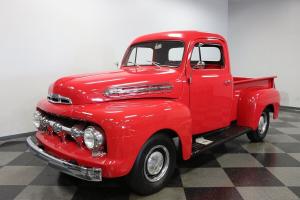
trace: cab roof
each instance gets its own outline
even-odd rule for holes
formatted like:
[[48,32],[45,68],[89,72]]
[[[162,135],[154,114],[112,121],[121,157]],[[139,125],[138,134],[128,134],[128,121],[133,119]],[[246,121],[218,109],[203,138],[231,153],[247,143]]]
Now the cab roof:
[[211,33],[195,31],[193,30],[187,30],[183,31],[175,31],[161,32],[144,35],[137,38],[131,43],[133,44],[147,41],[160,40],[180,40],[185,42],[189,42],[189,41],[201,38],[210,38],[219,39],[225,41],[225,39],[220,35]]

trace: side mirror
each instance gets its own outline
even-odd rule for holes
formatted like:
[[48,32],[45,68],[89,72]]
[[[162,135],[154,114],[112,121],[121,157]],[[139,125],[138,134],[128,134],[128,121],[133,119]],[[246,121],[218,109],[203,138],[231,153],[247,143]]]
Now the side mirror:
[[119,62],[117,61],[118,62],[114,62],[114,64],[118,69],[119,65]]
[[203,69],[205,66],[205,62],[203,61],[199,61],[199,62],[191,67],[194,69]]
[[196,63],[198,64],[193,65],[192,68],[195,69],[203,69],[205,67],[205,63],[206,62],[202,61],[201,53],[201,49],[200,48],[205,44],[201,43],[198,43],[197,47],[198,46],[199,59],[201,59]]

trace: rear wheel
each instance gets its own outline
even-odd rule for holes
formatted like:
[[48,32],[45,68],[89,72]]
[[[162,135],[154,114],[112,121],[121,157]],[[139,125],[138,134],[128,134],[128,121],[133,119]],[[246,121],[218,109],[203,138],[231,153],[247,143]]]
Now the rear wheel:
[[158,134],[153,136],[143,147],[136,160],[132,170],[128,177],[128,183],[132,190],[137,193],[143,195],[151,194],[158,191],[162,188],[172,175],[174,171],[176,162],[176,149],[172,139],[162,134]]
[[263,111],[259,119],[258,126],[258,128],[254,131],[248,133],[247,135],[249,139],[253,142],[258,142],[262,141],[265,137],[268,131],[270,122],[269,116],[269,112],[266,110],[264,111]]

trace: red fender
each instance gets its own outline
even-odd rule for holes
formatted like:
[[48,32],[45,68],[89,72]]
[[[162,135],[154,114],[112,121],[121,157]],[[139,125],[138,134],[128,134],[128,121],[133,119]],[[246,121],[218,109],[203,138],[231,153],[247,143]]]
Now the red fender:
[[[111,102],[111,108],[116,107],[119,112],[117,115],[114,115],[104,114],[107,120],[102,122],[102,128],[109,134],[111,139],[118,143],[119,152],[116,152],[114,156],[116,156],[120,159],[125,159],[123,164],[128,166],[124,172],[124,174],[128,173],[135,161],[138,154],[148,139],[161,130],[167,129],[172,131],[177,134],[180,140],[182,148],[182,156],[186,161],[191,155],[192,144],[191,125],[191,116],[189,108],[185,105],[176,101],[161,99],[147,99],[149,100],[137,101],[128,101],[124,102],[124,108],[116,106],[122,102],[116,103]],[[113,144],[108,146],[108,151],[110,151],[117,146]]]
[[[107,150],[107,154],[101,158],[95,159],[90,156],[79,156],[71,153],[76,151],[79,147],[68,144],[60,144],[60,142],[56,142],[55,146],[66,145],[60,148],[52,148],[53,153],[62,154],[62,149],[67,149],[69,153],[65,152],[70,158],[78,160],[76,161],[85,166],[98,166],[103,168],[103,177],[116,177],[123,176],[129,173],[135,161],[137,156],[145,142],[154,134],[161,130],[167,129],[177,134],[180,140],[182,148],[182,156],[186,161],[191,155],[192,144],[191,125],[191,116],[189,108],[185,105],[177,101],[165,99],[148,99],[140,100],[132,100],[109,102],[98,104],[92,104],[68,106],[52,104],[45,100],[41,101],[37,107],[49,113],[55,111],[56,114],[76,119],[92,122],[99,125],[103,129],[106,136]],[[44,141],[50,138],[45,138],[40,133],[38,137],[40,141]],[[90,155],[89,150],[80,150],[85,155]],[[50,142],[55,143],[55,141]],[[49,144],[49,142],[44,144]]]
[[259,118],[264,109],[268,106],[272,106],[273,110],[274,110],[273,115],[274,119],[278,118],[279,106],[280,98],[279,93],[275,88],[267,89],[263,89],[251,88],[243,91],[240,96],[238,103],[238,108],[237,121],[238,125],[243,126],[251,127],[254,131],[255,129],[256,131],[259,119]]

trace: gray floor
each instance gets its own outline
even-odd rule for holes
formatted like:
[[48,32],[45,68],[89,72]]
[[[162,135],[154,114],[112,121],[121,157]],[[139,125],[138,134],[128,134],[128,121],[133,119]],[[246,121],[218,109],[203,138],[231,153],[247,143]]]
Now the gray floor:
[[220,199],[224,200],[229,199],[233,200],[237,199],[254,200],[285,200],[300,199],[300,114],[288,112],[281,112],[280,119],[272,123],[268,135],[263,143],[249,143],[248,139],[244,136],[212,150],[198,155],[190,160],[179,163],[177,170],[167,187],[161,191],[153,195],[145,197],[141,197],[133,194],[128,190],[125,183],[121,180],[107,180],[101,183],[93,183],[82,181],[59,172],[49,167],[42,161],[34,157],[28,152],[23,138],[7,140],[0,142],[0,199],[6,200],[11,199],[108,199],[171,199],[169,200],[184,199],[190,200],[199,199]]

